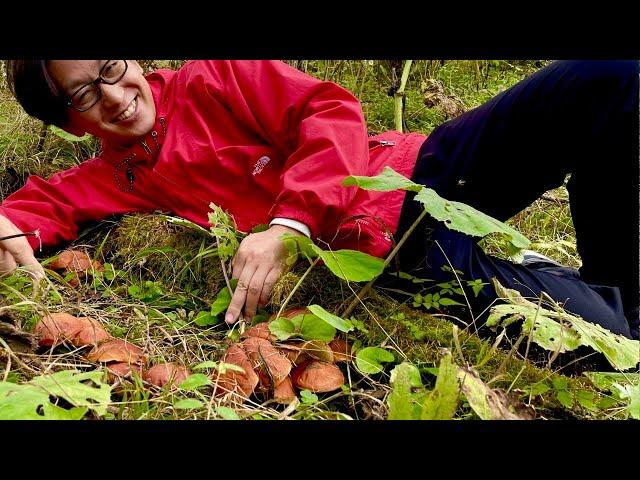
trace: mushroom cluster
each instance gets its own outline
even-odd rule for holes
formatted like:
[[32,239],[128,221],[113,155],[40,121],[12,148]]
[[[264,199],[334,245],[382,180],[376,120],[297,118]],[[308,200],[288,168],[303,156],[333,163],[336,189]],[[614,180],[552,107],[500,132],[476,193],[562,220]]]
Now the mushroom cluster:
[[189,376],[190,372],[185,366],[169,363],[160,364],[147,368],[147,358],[142,349],[138,346],[128,341],[112,337],[101,325],[98,321],[85,317],[76,317],[66,313],[54,313],[44,316],[36,325],[35,332],[39,339],[39,345],[53,348],[67,341],[77,347],[94,347],[85,355],[88,361],[105,364],[108,371],[108,380],[112,383],[121,378],[126,378],[134,371],[141,375],[143,380],[158,387],[162,387],[168,384],[177,385]]
[[[327,342],[315,340],[293,340],[279,343],[269,328],[269,321],[247,329],[241,336],[241,342],[230,346],[220,361],[226,364],[231,364],[241,367],[242,371],[235,369],[225,369],[218,379],[218,386],[222,393],[233,392],[246,399],[255,392],[268,399],[272,399],[279,403],[290,403],[296,396],[296,389],[309,390],[315,393],[330,392],[339,389],[345,382],[344,375],[336,363],[351,361],[350,346],[345,340],[337,339]],[[306,309],[297,309],[283,313],[284,318],[292,318],[297,315],[309,313]]]
[[68,282],[71,286],[78,286],[81,279],[85,277],[87,271],[93,270],[101,272],[105,270],[103,266],[98,260],[93,260],[84,252],[80,250],[65,250],[46,266],[51,269],[61,271],[65,274],[73,273]]

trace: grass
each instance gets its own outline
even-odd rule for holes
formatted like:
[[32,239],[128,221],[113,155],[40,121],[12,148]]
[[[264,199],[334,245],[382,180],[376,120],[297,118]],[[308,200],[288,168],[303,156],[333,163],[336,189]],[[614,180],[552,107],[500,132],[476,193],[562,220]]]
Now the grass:
[[[0,313],[9,312],[22,329],[29,331],[45,311],[62,311],[99,320],[112,335],[129,340],[146,349],[152,363],[171,361],[194,367],[203,362],[219,359],[236,332],[220,324],[208,327],[197,326],[194,320],[199,311],[206,311],[224,283],[218,259],[208,254],[211,240],[182,227],[168,224],[158,215],[129,215],[118,221],[109,220],[86,230],[75,244],[114,268],[114,279],[95,273],[75,288],[53,275],[47,289],[34,293],[20,273],[0,278]],[[535,411],[537,418],[614,418],[625,416],[617,403],[593,409],[576,400],[576,392],[606,404],[606,397],[577,374],[590,367],[589,359],[573,364],[574,356],[548,365],[548,353],[532,348],[526,358],[515,337],[505,337],[497,348],[491,348],[495,338],[485,339],[455,326],[445,315],[434,315],[389,298],[383,290],[375,290],[352,314],[358,328],[347,336],[351,342],[364,346],[383,345],[393,351],[397,361],[410,361],[421,369],[426,386],[433,389],[435,377],[427,372],[438,365],[444,347],[453,353],[457,364],[475,366],[481,378],[492,387],[508,391]],[[296,408],[289,409],[255,399],[244,404],[213,396],[212,385],[192,390],[151,390],[138,379],[119,386],[106,419],[197,419],[238,417],[256,419],[386,418],[391,365],[378,375],[364,376],[351,366],[345,368],[347,387],[337,393],[304,398]],[[475,107],[542,66],[542,61],[415,61],[407,88],[406,119],[409,130],[428,133],[452,115],[442,106],[450,102],[462,110]],[[0,89],[0,161],[1,199],[20,186],[30,173],[48,177],[55,171],[75,165],[98,149],[95,141],[71,144],[47,132],[42,140],[42,126],[23,114],[6,92]],[[339,83],[359,96],[371,133],[393,128],[393,100],[388,94],[393,63],[378,61],[289,61],[312,75]],[[533,248],[567,265],[580,266],[565,188],[551,191],[509,222],[533,241]],[[19,354],[10,365],[0,349],[0,374],[15,382],[64,369],[92,369],[81,350],[65,348]],[[291,300],[290,306],[316,303],[333,312],[341,311],[360,288],[337,279],[324,268],[314,269]],[[276,311],[306,268],[299,264],[276,285],[268,313]],[[199,399],[203,406],[193,409],[175,408],[177,400]],[[475,418],[471,409],[463,403],[456,418]],[[425,94],[437,91],[435,105],[425,106]],[[565,381],[573,402],[554,385]],[[155,61],[155,66],[178,66],[179,62]],[[501,255],[495,244],[486,241],[487,250]],[[552,386],[540,394],[534,387],[542,385]]]

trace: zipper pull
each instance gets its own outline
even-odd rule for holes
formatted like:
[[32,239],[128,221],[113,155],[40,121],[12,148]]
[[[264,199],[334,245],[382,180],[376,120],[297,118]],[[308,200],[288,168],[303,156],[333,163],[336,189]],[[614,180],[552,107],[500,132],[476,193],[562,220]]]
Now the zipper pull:
[[394,146],[397,144],[395,143],[397,142],[393,141],[380,140],[380,145],[383,146]]
[[157,138],[158,136],[158,135],[157,131],[153,130],[151,133],[152,138],[154,142],[155,146],[158,151],[160,150],[160,146]]
[[148,155],[152,155],[150,154],[152,153],[150,148],[146,143],[143,139],[141,142],[142,147]]

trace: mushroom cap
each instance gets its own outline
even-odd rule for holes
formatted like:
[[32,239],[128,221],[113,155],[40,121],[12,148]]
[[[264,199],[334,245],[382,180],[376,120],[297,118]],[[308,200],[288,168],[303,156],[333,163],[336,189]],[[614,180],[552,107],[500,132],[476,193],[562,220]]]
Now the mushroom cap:
[[296,398],[297,395],[290,377],[286,377],[285,380],[275,387],[273,394],[274,400],[279,403],[289,403]]
[[80,250],[65,250],[59,254],[57,258],[48,264],[48,267],[53,270],[64,270],[65,273],[72,272],[79,272],[84,273],[92,269],[103,271],[104,269],[101,263],[93,260],[84,252]]
[[297,366],[292,373],[291,377],[294,386],[300,389],[306,389],[316,393],[330,392],[339,389],[344,383],[344,377],[341,371],[336,365],[314,360],[310,360]]
[[261,379],[261,386],[269,390],[279,385],[289,374],[292,368],[292,365],[288,358],[280,353],[269,341],[258,337],[249,337],[240,344],[248,356],[254,369],[258,372],[262,372]]
[[76,346],[96,345],[100,342],[111,338],[110,336],[98,321],[85,317],[78,317],[65,313],[53,313],[43,317],[35,326],[35,333],[40,337],[39,342],[40,346],[56,346],[66,341],[70,341]]
[[251,337],[255,337],[262,338],[269,341],[273,343],[278,338],[274,335],[273,335],[269,329],[269,326],[267,322],[262,322],[248,329],[241,335],[241,339],[245,339]]
[[123,362],[133,364],[140,364],[144,363],[146,359],[141,348],[133,344],[121,339],[112,339],[101,343],[92,349],[86,356],[89,361],[105,363],[112,362]]
[[218,380],[219,394],[224,394],[228,392],[234,392],[246,398],[248,398],[254,391],[259,381],[257,374],[254,371],[250,360],[246,353],[239,344],[232,344],[225,353],[221,361],[241,367],[245,372],[241,372],[232,370],[228,370],[223,374],[218,377],[216,371],[212,375],[212,380]]
[[351,354],[351,345],[347,341],[337,338],[333,340],[328,344],[333,353],[335,363],[342,362],[351,362],[353,358]]
[[115,382],[116,378],[121,377],[128,377],[132,371],[136,371],[139,375],[141,372],[141,367],[137,365],[133,364],[123,363],[111,363],[106,365],[107,369],[107,379],[109,383]]
[[163,387],[170,383],[176,387],[186,379],[191,373],[189,369],[185,366],[172,363],[164,363],[155,365],[147,370],[143,374],[143,379],[148,382],[158,387]]

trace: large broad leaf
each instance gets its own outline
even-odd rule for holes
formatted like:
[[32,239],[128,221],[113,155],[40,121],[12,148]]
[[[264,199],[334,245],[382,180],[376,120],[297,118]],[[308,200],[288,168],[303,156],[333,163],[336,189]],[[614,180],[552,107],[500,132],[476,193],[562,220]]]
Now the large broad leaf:
[[291,320],[297,330],[304,339],[309,340],[331,341],[336,336],[336,329],[324,320],[317,316],[312,314],[303,314],[295,317]]
[[[216,297],[216,298],[211,306],[210,313],[212,316],[216,316],[227,310],[230,304],[232,298],[228,288],[225,285],[219,292]],[[235,281],[237,286],[237,279],[233,279],[232,282],[232,288],[236,288],[233,283]]]
[[321,258],[325,264],[335,275],[344,280],[360,282],[372,280],[381,274],[384,268],[384,260],[358,251],[346,249],[334,251],[325,251],[314,245],[311,247]]
[[278,317],[278,318],[269,323],[269,329],[271,333],[275,335],[278,339],[282,341],[286,340],[292,336],[296,334],[296,328],[292,321],[284,317]]
[[356,364],[358,369],[365,374],[374,374],[383,370],[383,366],[382,363],[393,362],[395,358],[393,354],[389,351],[379,347],[368,347],[358,351],[356,354]]
[[[599,325],[588,322],[576,315],[571,314],[559,308],[553,311],[536,305],[522,297],[518,291],[503,287],[497,280],[493,279],[497,294],[504,300],[508,301],[512,305],[500,305],[493,307],[486,325],[494,326],[503,321],[524,320],[523,332],[528,334],[533,328],[532,340],[548,350],[561,352],[573,350],[581,345],[588,346],[603,354],[612,366],[619,370],[634,368],[640,361],[640,341],[630,339],[612,332]],[[566,327],[565,322],[571,326]]]
[[285,233],[278,238],[282,241],[289,252],[289,256],[286,261],[287,265],[292,266],[296,261],[301,253],[310,263],[318,256],[314,249],[315,245],[312,240],[305,236],[301,235],[296,235],[289,233]]
[[380,174],[372,177],[364,176],[347,176],[343,182],[343,186],[357,186],[365,190],[384,191],[391,191],[400,189],[418,192],[424,187],[415,183],[407,178],[396,172],[391,168],[386,166]]
[[425,390],[421,380],[420,372],[416,366],[409,363],[404,362],[395,367],[391,372],[390,379],[390,384],[392,391],[388,398],[389,411],[388,420],[415,420],[420,419],[420,413],[422,409],[422,405],[425,395]]
[[492,233],[498,233],[506,235],[512,245],[518,249],[526,248],[530,245],[530,241],[514,229],[464,203],[447,200],[441,197],[433,190],[429,188],[424,188],[415,196],[415,200],[421,202],[428,213],[436,219],[445,223],[449,229],[459,231],[472,236],[483,237]]
[[527,335],[532,331],[532,341],[548,350],[561,353],[574,350],[582,345],[578,332],[573,328],[545,315],[546,310],[541,308],[509,304],[493,306],[486,323],[490,328],[501,324],[506,327],[510,324],[523,319],[522,332]]
[[640,419],[640,373],[591,372],[585,372],[584,375],[588,377],[593,384],[600,390],[612,392],[614,397],[626,404],[625,409],[630,417],[636,419]]
[[447,354],[441,359],[436,384],[434,390],[428,394],[424,400],[420,418],[424,420],[450,420],[454,415],[457,408],[460,389],[457,376],[458,368],[453,362],[451,354]]
[[[93,372],[61,371],[50,375],[37,377],[25,384],[16,384],[5,382],[0,382],[0,419],[77,419],[82,418],[88,409],[92,409],[99,415],[105,415],[107,406],[110,402],[111,387],[102,383],[103,372]],[[75,407],[68,410],[57,406],[50,402],[50,396],[62,398]],[[82,383],[87,381],[93,384]]]
[[314,304],[307,307],[309,311],[310,311],[317,316],[337,329],[345,333],[351,331],[354,327],[352,323],[339,317],[332,314],[319,305]]
[[514,420],[531,418],[528,416],[522,416],[511,411],[509,407],[510,403],[504,394],[500,391],[489,388],[475,373],[468,369],[462,367],[458,369],[457,376],[460,382],[462,392],[466,397],[469,404],[476,414],[483,420]]

